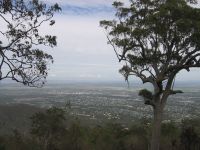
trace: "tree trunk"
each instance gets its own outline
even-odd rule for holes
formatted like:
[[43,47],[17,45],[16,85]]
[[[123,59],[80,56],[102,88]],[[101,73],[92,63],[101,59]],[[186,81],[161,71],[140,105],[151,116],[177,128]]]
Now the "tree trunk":
[[152,133],[151,146],[151,150],[159,150],[160,141],[161,129],[161,125],[162,117],[163,109],[161,105],[156,105],[154,108],[154,115],[153,124]]

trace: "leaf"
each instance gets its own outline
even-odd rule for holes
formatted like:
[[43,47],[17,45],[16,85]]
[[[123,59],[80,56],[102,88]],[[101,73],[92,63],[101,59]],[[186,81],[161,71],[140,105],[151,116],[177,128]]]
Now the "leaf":
[[51,20],[50,22],[50,26],[54,25],[55,24],[55,20]]

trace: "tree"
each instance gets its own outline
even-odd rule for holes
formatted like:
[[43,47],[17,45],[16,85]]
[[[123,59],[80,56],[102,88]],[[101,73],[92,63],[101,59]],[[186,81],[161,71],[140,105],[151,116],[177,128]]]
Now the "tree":
[[108,43],[112,45],[119,61],[120,62],[124,62],[124,64],[120,71],[124,76],[127,81],[129,76],[133,75],[141,79],[143,83],[149,83],[153,85],[153,92],[146,90],[142,90],[139,94],[145,98],[145,104],[152,106],[154,119],[153,120],[153,124],[151,146],[151,150],[158,150],[159,148],[160,130],[163,111],[169,96],[175,94],[182,92],[173,90],[174,82],[176,76],[180,71],[185,70],[190,71],[190,68],[200,67],[200,9],[192,7],[189,3],[195,4],[195,1],[177,0],[130,0],[130,7],[120,2],[114,2],[113,5],[116,10],[116,19],[109,21],[105,20],[100,22],[101,26],[105,28],[107,35]]
[[58,148],[59,143],[63,137],[65,133],[65,122],[66,118],[65,117],[65,113],[63,109],[62,109],[54,107],[51,108],[46,110],[46,112],[39,112],[35,114],[31,117],[31,134],[35,136],[41,143],[41,145],[43,145],[45,150],[51,150],[56,149],[57,146]]
[[182,120],[181,126],[181,130],[180,139],[181,149],[187,150],[200,149],[200,122],[199,118],[195,118],[193,119],[186,119]]
[[56,36],[44,35],[40,33],[40,26],[44,23],[50,21],[49,25],[51,26],[56,22],[52,19],[55,12],[60,10],[61,8],[56,4],[52,6],[49,6],[44,3],[37,0],[26,1],[22,0],[0,0],[0,18],[1,22],[0,37],[0,80],[7,79],[11,79],[29,86],[41,86],[43,85],[48,73],[48,65],[53,62],[52,56],[46,53],[42,50],[40,45],[50,46],[52,47],[56,46]]

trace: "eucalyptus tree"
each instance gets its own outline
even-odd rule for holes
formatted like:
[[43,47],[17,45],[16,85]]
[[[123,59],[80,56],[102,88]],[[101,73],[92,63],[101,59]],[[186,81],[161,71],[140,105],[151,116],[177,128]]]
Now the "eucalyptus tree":
[[200,9],[192,6],[196,4],[196,1],[176,0],[130,0],[130,5],[124,4],[120,2],[114,2],[113,5],[116,10],[116,16],[114,20],[105,20],[100,22],[101,26],[104,27],[107,34],[108,43],[112,45],[119,61],[124,64],[120,71],[126,79],[131,76],[135,76],[141,79],[143,83],[149,83],[153,85],[153,92],[146,90],[140,90],[139,95],[143,96],[146,104],[152,106],[154,119],[153,120],[153,124],[151,146],[151,150],[158,150],[159,146],[160,132],[162,117],[165,105],[169,96],[175,94],[182,92],[173,90],[174,79],[179,72],[183,70],[190,71],[190,68],[196,68],[200,67]]
[[41,1],[37,0],[29,0],[31,1],[23,0],[0,0],[0,19],[1,23],[0,28],[0,80],[7,79],[11,79],[29,86],[42,86],[44,83],[48,73],[48,65],[53,62],[53,57],[44,51],[44,45],[52,47],[56,46],[56,36],[49,35],[45,35],[40,29],[41,25],[47,22],[51,26],[56,22],[52,19],[55,13],[61,9],[58,4],[50,6]]

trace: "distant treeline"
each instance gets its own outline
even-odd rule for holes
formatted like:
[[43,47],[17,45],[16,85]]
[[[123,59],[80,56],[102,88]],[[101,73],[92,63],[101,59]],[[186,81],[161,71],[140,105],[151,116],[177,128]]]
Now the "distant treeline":
[[[151,129],[151,124],[149,120],[143,119],[137,122],[130,127],[125,127],[119,124],[110,123],[102,125],[92,126],[88,126],[82,125],[79,121],[75,119],[69,123],[66,113],[63,109],[54,107],[44,111],[38,112],[32,115],[31,120],[31,127],[28,132],[17,131],[17,129],[12,131],[12,134],[2,135],[0,137],[0,150],[148,150],[150,145]],[[161,147],[160,150],[200,150],[200,118],[195,119],[187,119],[178,124],[168,121],[163,122],[162,127]]]

